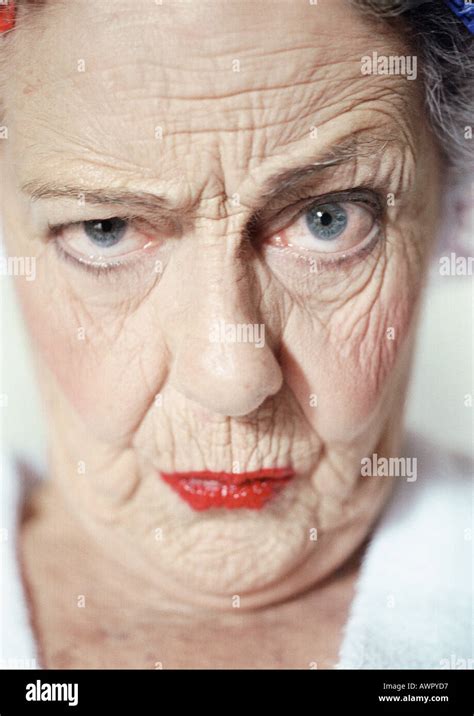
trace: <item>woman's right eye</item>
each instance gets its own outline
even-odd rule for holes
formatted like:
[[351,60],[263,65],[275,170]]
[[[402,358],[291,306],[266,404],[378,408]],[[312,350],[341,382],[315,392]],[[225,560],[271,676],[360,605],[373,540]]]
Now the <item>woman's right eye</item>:
[[93,220],[63,225],[53,229],[54,236],[58,246],[63,252],[80,262],[87,264],[105,266],[116,263],[149,246],[153,241],[151,234],[138,227],[131,221],[117,217]]
[[113,218],[111,219],[87,221],[83,222],[84,232],[93,243],[102,248],[108,248],[117,244],[123,237],[127,229],[127,221],[119,218]]

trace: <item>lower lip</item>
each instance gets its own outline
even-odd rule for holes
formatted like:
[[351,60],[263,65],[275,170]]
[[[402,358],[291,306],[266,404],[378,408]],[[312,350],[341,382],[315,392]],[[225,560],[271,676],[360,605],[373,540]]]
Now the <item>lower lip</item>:
[[277,468],[237,474],[230,473],[208,472],[173,473],[160,473],[161,477],[185,501],[195,510],[199,511],[214,508],[238,509],[242,508],[260,510],[273,497],[284,488],[294,475],[292,469]]

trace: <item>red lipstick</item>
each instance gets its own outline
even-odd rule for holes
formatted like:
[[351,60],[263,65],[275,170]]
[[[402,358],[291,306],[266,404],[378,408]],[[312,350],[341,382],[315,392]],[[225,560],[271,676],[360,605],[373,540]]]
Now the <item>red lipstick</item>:
[[245,508],[250,509],[260,509],[294,477],[294,471],[290,468],[269,468],[256,471],[243,473],[234,473],[203,471],[170,473],[160,473],[161,477],[195,510],[199,511],[217,507],[231,509]]

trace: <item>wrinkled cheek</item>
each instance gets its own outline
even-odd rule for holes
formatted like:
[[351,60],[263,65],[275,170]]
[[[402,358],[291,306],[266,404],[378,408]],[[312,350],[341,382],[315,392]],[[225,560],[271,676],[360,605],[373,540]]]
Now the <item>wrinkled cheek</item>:
[[18,292],[26,324],[37,354],[54,378],[60,393],[96,438],[111,443],[116,443],[127,439],[153,405],[160,388],[160,366],[164,366],[164,355],[156,338],[140,335],[138,322],[119,333],[113,342],[107,341],[95,327],[88,327],[85,319],[75,314],[65,302],[59,309],[48,310],[48,299],[46,294],[39,295],[38,286],[32,287],[23,284],[18,286]]
[[412,331],[416,314],[416,298],[410,290],[401,295],[395,281],[390,290],[372,306],[367,315],[352,313],[348,304],[346,318],[327,331],[315,325],[305,329],[309,343],[299,356],[291,350],[291,336],[286,337],[283,358],[285,376],[308,420],[319,436],[326,442],[351,442],[363,434],[384,426],[379,423],[397,401],[407,373],[412,343]]

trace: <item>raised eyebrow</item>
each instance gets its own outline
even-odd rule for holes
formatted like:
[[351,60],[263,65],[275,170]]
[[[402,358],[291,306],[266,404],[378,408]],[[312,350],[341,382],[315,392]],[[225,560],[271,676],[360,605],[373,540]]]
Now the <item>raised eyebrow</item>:
[[287,168],[270,177],[264,181],[259,193],[259,199],[252,205],[253,213],[250,225],[256,224],[265,215],[267,210],[278,208],[291,191],[311,183],[314,178],[324,173],[332,167],[354,164],[360,159],[378,160],[379,156],[389,144],[397,143],[397,136],[387,133],[386,137],[382,139],[374,136],[362,137],[356,135],[334,145],[323,155],[314,160],[293,168]]

